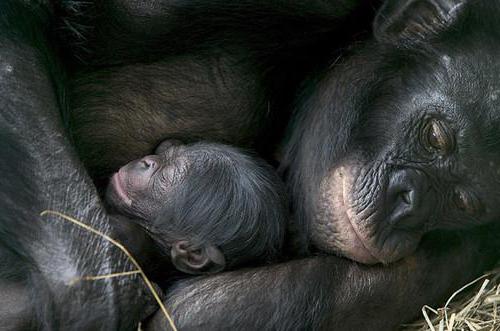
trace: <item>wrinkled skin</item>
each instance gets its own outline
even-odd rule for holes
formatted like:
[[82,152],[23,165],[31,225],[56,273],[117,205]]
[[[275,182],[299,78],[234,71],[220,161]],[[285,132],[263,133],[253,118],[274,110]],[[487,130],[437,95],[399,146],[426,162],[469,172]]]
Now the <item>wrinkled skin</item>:
[[49,15],[47,8],[8,0],[0,2],[0,151],[0,169],[3,174],[0,179],[0,294],[3,303],[0,313],[1,330],[134,330],[148,308],[150,297],[137,276],[94,281],[78,281],[79,277],[131,270],[133,267],[119,250],[108,242],[53,215],[40,216],[41,212],[48,209],[59,211],[80,219],[100,231],[110,234],[110,224],[95,189],[64,134],[54,86],[58,85],[57,64],[46,37]]
[[[282,329],[389,330],[416,316],[422,304],[440,301],[452,288],[474,275],[475,264],[479,269],[498,257],[499,229],[494,222],[483,229],[489,234],[483,233],[476,226],[497,220],[498,212],[495,202],[498,198],[496,135],[495,86],[495,30],[498,4],[485,1],[467,2],[469,15],[461,16],[453,1],[434,1],[446,9],[434,8],[442,17],[421,17],[416,11],[404,16],[407,30],[399,19],[387,26],[378,20],[375,26],[377,38],[312,82],[299,104],[284,162],[298,211],[297,229],[320,250],[341,254],[365,263],[394,262],[387,266],[364,267],[335,257],[314,257],[275,266],[236,272],[178,284],[167,293],[167,303],[174,308],[175,320],[181,329]],[[413,2],[388,1],[378,19],[390,17],[391,11]],[[161,317],[157,315],[148,327],[157,331]],[[419,22],[440,22],[439,26],[413,24]],[[468,23],[455,23],[458,17],[467,17]],[[456,229],[453,233],[437,229]],[[430,6],[431,1],[416,2]]]
[[500,155],[498,130],[500,123],[498,92],[500,73],[497,56],[498,34],[491,30],[500,9],[497,3],[476,1],[422,1],[387,2],[379,13],[374,25],[376,40],[354,50],[354,54],[326,72],[300,103],[295,121],[291,126],[292,134],[285,157],[301,225],[307,228],[311,244],[323,251],[339,254],[363,263],[390,263],[410,254],[417,248],[423,235],[437,229],[451,230],[472,227],[498,220],[500,213]]
[[160,152],[158,151],[153,155],[149,155],[137,160],[130,162],[119,169],[111,178],[106,193],[106,200],[110,205],[114,209],[129,216],[141,219],[150,223],[154,222],[161,214],[162,209],[172,200],[171,196],[175,193],[175,187],[181,184],[185,177],[189,166],[194,161],[188,159],[180,148],[172,148]]
[[[8,265],[1,268],[3,274],[26,268],[31,279],[14,280],[17,286],[11,286],[12,278],[3,277],[2,297],[8,297],[11,309],[2,309],[10,315],[0,320],[15,320],[21,323],[31,319],[19,315],[19,311],[33,311],[31,307],[38,307],[39,324],[47,325],[46,329],[107,329],[128,329],[139,314],[131,310],[142,306],[132,304],[140,295],[134,278],[110,279],[97,283],[84,283],[85,291],[78,292],[80,300],[74,300],[76,288],[51,280],[61,278],[61,272],[55,273],[57,269],[106,273],[104,266],[125,264],[122,256],[108,253],[112,249],[104,242],[99,242],[98,247],[76,245],[86,236],[73,228],[68,234],[66,224],[60,233],[51,226],[47,233],[36,230],[47,225],[32,222],[42,208],[62,208],[67,212],[91,221],[105,230],[107,225],[93,189],[72,156],[66,154],[68,145],[59,128],[56,103],[47,95],[53,95],[52,85],[47,80],[39,82],[37,77],[45,77],[47,72],[43,71],[36,75],[14,75],[15,82],[2,80],[0,101],[7,101],[8,108],[1,108],[2,116],[9,115],[8,121],[2,118],[2,131],[14,137],[5,143],[2,138],[2,147],[15,146],[16,153],[22,153],[23,167],[13,162],[16,158],[2,159],[0,165],[3,172],[14,176],[1,178],[1,189],[7,199],[0,199],[2,215],[2,253],[8,255],[8,262],[17,262],[16,269]],[[169,307],[174,308],[174,318],[179,329],[297,329],[384,330],[396,328],[398,324],[417,315],[423,303],[433,304],[489,266],[498,250],[498,229],[486,229],[486,234],[477,229],[465,233],[429,234],[414,254],[391,265],[366,267],[338,257],[311,257],[278,265],[243,270],[179,283],[167,293]],[[350,137],[357,112],[351,110],[355,104],[343,98],[343,111],[336,114],[344,125],[336,134],[323,144],[317,145],[311,139],[295,140],[294,148],[319,147],[311,161],[328,168],[335,163],[320,158],[341,157],[338,152],[331,154],[331,146],[346,151],[334,141]],[[259,25],[267,35],[273,36],[271,27],[279,21],[275,16],[258,16],[261,21],[252,20],[251,16],[238,17],[246,34]],[[211,32],[207,27],[223,3],[203,1],[212,15],[188,17],[193,25],[200,22],[196,17],[202,18],[199,28]],[[370,77],[359,76],[356,81],[338,86],[338,95],[352,91]],[[319,174],[321,183],[326,173],[314,167],[303,168],[302,176]],[[332,12],[317,9],[319,3],[328,7],[332,2],[317,1],[315,7],[308,3],[299,7],[313,8],[327,16]],[[286,16],[287,10],[296,14],[295,2],[279,1]],[[2,52],[13,53],[22,42],[0,48]],[[1,57],[0,61],[25,59],[20,52],[11,57]],[[50,264],[42,258],[46,253],[59,258]],[[43,242],[41,249],[31,249],[30,245],[18,243],[21,239],[36,246]],[[45,243],[55,241],[64,243],[53,250]],[[54,298],[47,298],[47,288],[53,289],[57,285]],[[311,104],[308,110],[317,115],[322,109]],[[313,196],[304,186],[298,197]],[[30,16],[23,19],[17,18],[12,22],[35,22]],[[20,185],[34,178],[36,188]],[[176,2],[190,10],[190,5],[199,2]],[[309,236],[309,228],[300,222],[302,232]],[[276,42],[288,40],[289,35],[284,32]],[[296,33],[307,39],[318,41],[306,33]],[[230,19],[228,26],[221,26],[219,32],[234,26]],[[300,16],[302,23],[311,21],[310,16]],[[6,27],[8,32],[18,26],[11,22]],[[148,142],[146,149],[153,150],[156,142]],[[20,70],[33,69],[29,64],[19,66]],[[44,235],[49,239],[40,241],[46,237],[31,238],[31,234]],[[304,30],[303,24],[297,24],[295,32]],[[345,67],[346,72],[366,69]],[[37,262],[25,261],[26,257],[34,256]],[[22,89],[17,95],[6,89]],[[29,118],[23,118],[25,109],[31,112]],[[40,158],[32,157],[39,150],[43,151]],[[57,163],[61,156],[69,165]],[[27,130],[16,130],[20,125],[27,125]],[[325,131],[315,130],[315,135],[324,135]],[[82,208],[74,199],[86,202]],[[118,140],[129,132],[119,132]],[[284,24],[296,23],[295,17]],[[137,158],[148,153],[141,150]],[[308,48],[307,52],[314,54],[315,49]],[[83,181],[72,181],[82,175]],[[255,9],[260,3],[245,8]],[[182,38],[192,32],[188,28]],[[68,261],[75,269],[67,269]],[[15,120],[19,126],[9,126]],[[26,308],[26,302],[35,304]],[[53,115],[45,117],[52,109]]]
[[[103,10],[118,25],[128,26],[132,35],[152,33],[140,41],[146,63],[130,63],[138,60],[137,50],[123,38],[99,15],[91,22],[98,25],[88,34],[86,47],[94,51],[85,55],[89,68],[74,79],[69,117],[70,128],[80,156],[95,177],[117,170],[117,166],[148,153],[164,138],[207,139],[254,147],[264,154],[275,145],[262,130],[280,133],[274,117],[286,122],[292,92],[299,90],[295,120],[291,123],[289,139],[284,142],[283,169],[295,200],[297,233],[303,238],[301,246],[341,255],[363,263],[391,263],[414,252],[423,236],[433,230],[467,228],[490,222],[500,215],[497,205],[498,159],[495,148],[494,79],[493,46],[483,46],[484,36],[472,31],[486,30],[488,26],[466,17],[468,12],[490,11],[459,1],[386,1],[374,22],[375,39],[351,50],[352,54],[344,59],[323,59],[342,43],[333,37],[358,4],[354,1],[303,4],[296,1],[280,9],[272,2],[257,10],[252,0],[239,5],[192,1],[177,3],[158,1],[151,7],[134,1],[109,1],[97,4],[94,10]],[[476,90],[490,91],[478,113],[469,113],[471,100],[481,99]],[[118,50],[114,53],[102,46],[106,37],[113,41]],[[305,73],[314,72],[313,79],[298,87]],[[321,75],[311,63],[323,63]],[[265,30],[250,31],[258,21]],[[282,39],[286,33],[297,37],[286,42]],[[210,23],[210,15],[218,16],[218,22]],[[479,77],[478,72],[488,71],[488,77]],[[248,20],[233,20],[248,14]],[[158,44],[161,37],[171,42]],[[480,48],[479,55],[470,54]],[[109,64],[121,64],[106,69]]]

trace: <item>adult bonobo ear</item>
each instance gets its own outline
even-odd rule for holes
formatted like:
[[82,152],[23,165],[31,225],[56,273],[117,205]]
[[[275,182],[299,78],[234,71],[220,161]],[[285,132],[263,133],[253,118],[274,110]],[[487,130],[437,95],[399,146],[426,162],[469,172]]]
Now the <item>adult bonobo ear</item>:
[[399,43],[409,42],[423,40],[434,36],[450,27],[456,20],[459,14],[465,6],[467,0],[386,0],[376,16],[373,29],[375,38],[380,42]]
[[201,245],[192,245],[189,241],[183,240],[173,243],[171,250],[171,261],[178,270],[190,274],[202,274],[213,273],[221,271],[225,268],[226,263],[225,258],[221,251],[216,247],[208,243]]
[[168,139],[163,141],[156,147],[155,152],[155,154],[159,155],[165,152],[172,147],[181,145],[183,144],[180,140],[174,139]]

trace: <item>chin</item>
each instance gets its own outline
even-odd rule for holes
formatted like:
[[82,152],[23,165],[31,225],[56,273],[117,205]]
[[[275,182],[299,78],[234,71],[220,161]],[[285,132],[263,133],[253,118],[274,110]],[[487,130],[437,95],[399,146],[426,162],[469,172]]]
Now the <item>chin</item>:
[[118,211],[120,213],[126,213],[130,207],[123,200],[113,187],[112,185],[108,185],[108,186],[105,193],[105,201],[109,207],[110,207],[114,210]]
[[355,208],[356,204],[351,195],[354,180],[358,174],[348,171],[341,166],[332,172],[321,185],[313,219],[311,221],[311,240],[314,246],[324,251],[340,255],[363,264],[387,264],[395,262],[413,253],[417,248],[422,236],[421,231],[397,229],[386,220],[379,207],[372,201],[377,201],[377,196],[370,197],[364,208]]

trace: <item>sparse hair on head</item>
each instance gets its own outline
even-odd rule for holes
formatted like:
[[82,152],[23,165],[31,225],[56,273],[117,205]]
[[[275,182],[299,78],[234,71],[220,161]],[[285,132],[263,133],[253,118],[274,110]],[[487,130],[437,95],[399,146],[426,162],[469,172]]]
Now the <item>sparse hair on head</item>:
[[191,242],[210,243],[219,247],[226,259],[228,268],[245,263],[272,261],[278,257],[283,245],[288,208],[285,189],[283,184],[274,169],[263,161],[235,148],[217,144],[200,143],[191,145],[187,157],[194,160],[187,170],[182,185],[176,186],[170,200],[152,226],[151,231],[153,237],[160,237],[164,234],[173,240],[189,239]]

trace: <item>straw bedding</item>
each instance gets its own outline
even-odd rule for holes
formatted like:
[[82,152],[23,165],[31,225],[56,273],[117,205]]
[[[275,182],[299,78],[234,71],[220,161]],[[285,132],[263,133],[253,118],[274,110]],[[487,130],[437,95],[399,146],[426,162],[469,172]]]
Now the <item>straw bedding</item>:
[[448,331],[462,330],[467,331],[500,331],[500,263],[498,268],[486,274],[458,290],[451,296],[443,307],[439,308],[435,308],[426,306],[422,308],[422,320],[409,325],[402,326],[401,330],[408,331],[421,331],[425,330]]

